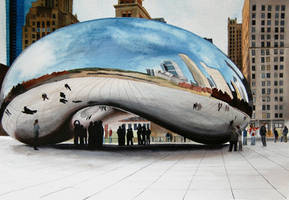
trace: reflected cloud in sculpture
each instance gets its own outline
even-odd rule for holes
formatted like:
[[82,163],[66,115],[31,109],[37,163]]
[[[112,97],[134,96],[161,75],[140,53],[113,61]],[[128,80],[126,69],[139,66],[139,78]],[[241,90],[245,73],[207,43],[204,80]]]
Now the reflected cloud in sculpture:
[[[33,121],[37,118],[41,127],[40,136],[40,142],[44,144],[60,142],[72,137],[71,124],[70,120],[76,112],[88,106],[103,105],[111,106],[115,110],[119,109],[139,115],[179,134],[198,142],[207,143],[222,143],[228,141],[229,135],[228,124],[232,120],[239,125],[244,126],[248,123],[250,112],[249,102],[251,98],[246,87],[246,83],[242,74],[230,60],[212,44],[196,35],[182,29],[162,23],[143,19],[123,18],[112,18],[91,21],[72,25],[55,31],[27,48],[17,59],[7,74],[2,87],[1,94],[3,105],[3,111],[2,126],[7,133],[25,143],[31,143]],[[25,106],[32,110],[38,110],[34,115],[28,115],[22,112]],[[194,103],[202,104],[202,109],[194,109]],[[48,100],[44,100],[40,97],[43,93],[47,94]],[[224,104],[224,109],[218,110],[218,103]],[[65,93],[65,101],[59,96],[60,92]],[[65,89],[65,83],[70,86],[71,90]],[[4,114],[7,108],[12,115]]]

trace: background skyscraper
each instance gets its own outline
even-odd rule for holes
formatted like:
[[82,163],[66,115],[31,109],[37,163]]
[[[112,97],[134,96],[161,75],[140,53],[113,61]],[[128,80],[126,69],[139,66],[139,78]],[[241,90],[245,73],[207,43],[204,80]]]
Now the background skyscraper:
[[32,3],[32,7],[30,8],[25,20],[25,25],[23,26],[22,41],[22,48],[24,49],[36,41],[43,37],[59,28],[63,27],[67,25],[73,24],[78,22],[77,17],[72,14],[73,4],[73,0],[38,0]]
[[237,23],[237,18],[233,19],[228,18],[228,57],[237,65],[240,70],[242,66],[242,25],[241,23]]
[[284,123],[288,125],[289,115],[288,111],[289,107],[289,51],[288,47],[289,43],[289,13],[288,15],[289,4],[289,0],[245,0],[243,11],[242,34],[242,50],[243,64],[242,71],[250,83],[253,96],[253,115],[252,119],[257,126],[264,122],[268,123],[269,128],[278,127],[283,127]]

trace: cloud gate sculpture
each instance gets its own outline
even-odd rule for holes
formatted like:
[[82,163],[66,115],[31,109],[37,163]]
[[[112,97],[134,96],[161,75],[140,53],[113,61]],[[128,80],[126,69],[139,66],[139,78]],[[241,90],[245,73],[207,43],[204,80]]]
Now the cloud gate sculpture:
[[234,124],[243,127],[248,124],[251,113],[251,108],[249,104],[251,97],[245,78],[235,65],[218,49],[211,43],[192,33],[176,27],[159,22],[149,20],[130,18],[111,18],[95,20],[76,24],[58,30],[41,39],[29,47],[18,57],[9,70],[2,85],[1,96],[2,127],[6,133],[24,143],[31,144],[33,140],[33,122],[38,118],[40,127],[39,143],[44,144],[58,143],[73,138],[72,119],[80,111],[88,107],[99,106],[109,106],[108,110],[99,114],[97,119],[102,119],[119,110],[133,113],[194,141],[207,144],[217,144],[227,142],[230,136],[229,123],[233,120]]

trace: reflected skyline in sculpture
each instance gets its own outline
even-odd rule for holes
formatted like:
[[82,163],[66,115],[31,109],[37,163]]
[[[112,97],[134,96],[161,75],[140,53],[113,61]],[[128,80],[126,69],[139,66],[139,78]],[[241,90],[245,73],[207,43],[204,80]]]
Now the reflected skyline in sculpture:
[[[56,107],[60,110],[58,114],[64,118],[56,126],[46,125],[46,136],[58,133],[60,129],[65,129],[67,138],[72,137],[69,133],[69,120],[75,112],[88,106],[101,105],[107,105],[142,116],[156,123],[193,140],[205,143],[222,143],[228,139],[228,130],[223,128],[233,119],[238,125],[243,126],[248,122],[250,113],[249,102],[251,98],[246,87],[246,81],[241,73],[231,61],[211,43],[194,34],[176,27],[158,22],[141,19],[125,18],[112,18],[91,21],[72,25],[56,31],[32,45],[19,56],[7,74],[2,87],[1,94],[3,105],[23,120],[18,120],[16,125],[7,126],[10,116],[4,115],[2,122],[3,127],[9,135],[22,137],[21,141],[29,143],[29,127],[23,123],[29,124],[29,120],[38,117],[41,125],[42,109],[48,112]],[[213,119],[202,124],[194,118],[197,114],[206,119],[214,110],[214,105],[220,103],[220,101],[235,108],[226,113],[218,113],[223,117],[227,114],[228,121]],[[47,90],[63,92],[63,85],[67,84],[71,87],[71,91],[66,91],[69,98],[57,99],[53,100],[54,93],[47,92]],[[38,112],[31,119],[18,113],[25,106]],[[36,92],[49,95],[47,101],[40,101]],[[193,106],[196,102],[203,105],[202,112],[197,113]],[[43,143],[51,143],[52,139],[43,139]],[[74,87],[82,89],[80,93],[75,93]],[[30,103],[29,107],[24,102]],[[23,105],[18,105],[21,101]]]

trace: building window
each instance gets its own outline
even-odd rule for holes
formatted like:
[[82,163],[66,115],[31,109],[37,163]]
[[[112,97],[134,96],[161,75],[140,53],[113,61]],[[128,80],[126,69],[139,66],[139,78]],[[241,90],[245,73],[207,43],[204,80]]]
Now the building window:
[[283,70],[284,69],[284,65],[280,65],[280,70]]
[[252,35],[252,40],[255,40],[256,36],[255,38],[255,35]]
[[279,19],[279,13],[275,13],[275,18],[278,19]]
[[[278,86],[278,81],[274,81],[274,86]],[[274,93],[275,93],[275,92],[274,91]]]
[[278,65],[274,65],[274,70],[278,70]]
[[274,101],[277,102],[278,102],[278,97],[274,97]]
[[[266,57],[266,62],[270,62],[270,57]],[[267,68],[267,70],[268,70],[268,69]]]
[[252,33],[255,33],[256,31],[255,27],[252,27]]
[[271,81],[267,81],[267,86],[271,86]]
[[280,80],[279,83],[280,86],[283,86],[283,80]]
[[285,21],[281,21],[281,26],[284,26],[285,25]]
[[280,27],[280,32],[283,33],[284,33],[284,27]]
[[262,11],[265,11],[265,5],[262,5],[261,8]]
[[282,94],[283,94],[283,88],[279,88],[279,93]]
[[271,24],[271,20],[268,20],[267,23],[268,26],[272,25]]
[[271,28],[269,26],[267,29],[267,32],[271,32]]
[[270,47],[271,46],[271,42],[268,41],[267,43],[267,47]]
[[280,40],[284,40],[284,35],[280,35]]
[[272,6],[270,5],[268,5],[268,11],[271,11],[272,10]]
[[266,115],[267,119],[270,119],[270,113],[267,113]]
[[280,62],[283,62],[284,61],[284,57],[282,55],[280,58]]
[[37,22],[37,26],[39,29],[40,26],[40,22]]
[[274,46],[275,48],[278,47],[278,42],[274,42]]
[[252,58],[252,63],[255,63],[255,58]]
[[255,66],[252,66],[252,71],[255,71]]
[[266,73],[266,78],[270,78],[270,73]]
[[251,52],[252,56],[255,56],[255,50],[252,50]]
[[56,15],[54,13],[52,16],[53,19],[56,19]]
[[261,83],[262,86],[265,86],[265,83],[267,82],[263,81]]
[[274,108],[276,110],[278,110],[278,105],[275,105]]
[[286,7],[285,5],[281,5],[281,11],[285,11]]
[[278,94],[278,89],[276,88],[274,88],[274,94]]
[[254,81],[250,82],[252,83],[252,87],[255,87],[256,86],[256,82]]
[[261,55],[265,55],[265,50],[263,49],[261,49]]
[[255,74],[252,74],[252,79],[255,79]]
[[275,118],[278,118],[278,113],[275,113]]
[[265,57],[261,57],[261,63],[265,63]]
[[256,21],[254,20],[252,20],[252,25],[256,25]]
[[279,113],[279,118],[283,118],[283,113]]
[[283,105],[280,105],[279,108],[279,110],[283,110]]
[[256,14],[254,13],[252,13],[252,18],[255,19],[256,18]]
[[285,19],[285,13],[281,13],[281,19]]
[[280,5],[276,5],[275,10],[278,11],[280,10]]
[[265,39],[265,35],[262,34],[261,36],[261,40],[264,40]]
[[279,76],[281,78],[283,78],[283,73],[280,73]]
[[266,109],[266,105],[262,105],[262,110],[265,111]]
[[278,26],[279,25],[279,21],[277,20],[275,20],[275,26]]
[[267,88],[267,94],[271,94],[271,89],[269,88]]
[[274,62],[278,62],[278,57],[274,57]]
[[280,43],[280,47],[284,47],[284,42],[282,40]]
[[283,96],[280,96],[279,99],[280,102],[283,102]]
[[267,16],[268,19],[271,19],[271,13],[268,13]]
[[263,93],[261,94],[265,94],[266,92],[265,88],[262,88],[261,92]]
[[265,73],[261,73],[261,78],[264,79],[265,77]]
[[266,108],[268,110],[270,110],[270,105],[267,105]]
[[265,28],[263,26],[261,29],[262,34],[263,33],[265,32]]
[[252,5],[252,11],[256,11],[256,5]]
[[275,33],[278,33],[279,32],[279,28],[277,27],[275,27]]
[[277,55],[278,53],[278,49],[274,49],[274,55]]

